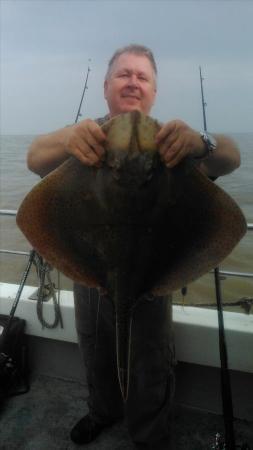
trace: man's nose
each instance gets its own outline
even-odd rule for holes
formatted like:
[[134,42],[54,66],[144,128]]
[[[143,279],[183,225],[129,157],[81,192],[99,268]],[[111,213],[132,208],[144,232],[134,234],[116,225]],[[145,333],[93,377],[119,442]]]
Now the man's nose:
[[130,77],[129,75],[128,82],[129,86],[136,87],[140,86],[139,85],[138,81],[138,77],[134,74],[133,73]]

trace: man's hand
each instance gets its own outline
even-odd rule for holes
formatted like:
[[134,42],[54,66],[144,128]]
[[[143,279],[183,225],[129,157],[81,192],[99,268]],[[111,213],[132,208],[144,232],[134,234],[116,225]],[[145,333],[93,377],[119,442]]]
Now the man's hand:
[[29,148],[27,159],[28,168],[42,177],[46,176],[50,172],[55,169],[67,159],[70,155],[75,157],[82,163],[89,166],[99,166],[104,155],[104,143],[107,137],[97,123],[89,119],[70,126],[62,128],[51,133],[39,136],[34,140]]
[[205,151],[205,147],[203,142],[199,133],[191,128],[185,123],[179,120],[173,120],[163,125],[157,135],[156,140],[162,160],[163,160],[167,167],[172,168],[188,155],[199,157],[203,155]]
[[65,134],[64,139],[64,147],[66,148],[66,152],[80,160],[83,164],[91,166],[94,165],[99,166],[104,156],[105,151],[103,145],[106,139],[106,136],[98,124],[90,119],[86,119],[76,124],[71,126],[64,129]]

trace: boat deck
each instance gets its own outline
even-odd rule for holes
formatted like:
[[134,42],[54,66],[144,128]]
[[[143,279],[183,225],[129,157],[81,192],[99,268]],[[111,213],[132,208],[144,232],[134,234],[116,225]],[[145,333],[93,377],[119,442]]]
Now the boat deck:
[[[70,442],[69,431],[80,418],[87,413],[87,405],[86,401],[88,393],[85,385],[77,381],[40,374],[33,376],[30,391],[26,394],[10,398],[2,407],[0,413],[0,450],[72,450],[80,447]],[[212,448],[216,432],[223,432],[223,418],[219,415],[195,408],[175,405],[174,412],[174,441],[176,450],[206,450]],[[84,447],[90,450],[131,450],[135,448],[130,439],[124,421],[107,429],[92,443]],[[253,448],[253,423],[242,420],[235,420],[236,443],[240,445],[246,441]]]

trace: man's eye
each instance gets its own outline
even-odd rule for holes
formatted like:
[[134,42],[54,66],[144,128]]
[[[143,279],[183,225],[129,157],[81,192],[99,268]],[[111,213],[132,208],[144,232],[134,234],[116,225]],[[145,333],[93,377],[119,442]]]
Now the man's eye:
[[147,81],[147,78],[144,76],[139,76],[139,79],[143,81]]
[[124,74],[120,74],[119,77],[124,77],[122,78],[127,77],[128,77],[128,76],[125,72]]

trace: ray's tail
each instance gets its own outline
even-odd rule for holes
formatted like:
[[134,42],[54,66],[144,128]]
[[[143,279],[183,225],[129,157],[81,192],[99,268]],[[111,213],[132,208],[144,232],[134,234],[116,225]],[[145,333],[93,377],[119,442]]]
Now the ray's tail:
[[122,315],[116,311],[116,343],[117,361],[118,377],[123,400],[126,401],[128,397],[130,377],[131,357],[132,326],[133,318],[133,314],[129,311]]

